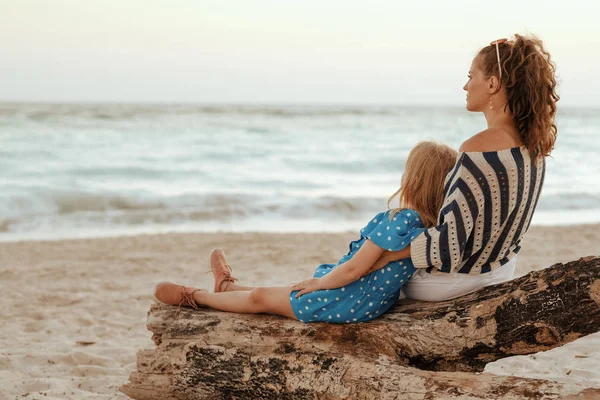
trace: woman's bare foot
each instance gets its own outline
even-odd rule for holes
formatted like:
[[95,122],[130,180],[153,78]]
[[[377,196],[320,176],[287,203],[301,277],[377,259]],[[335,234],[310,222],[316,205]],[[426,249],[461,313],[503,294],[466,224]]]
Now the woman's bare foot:
[[216,249],[212,251],[210,258],[211,269],[213,274],[214,280],[214,291],[215,293],[227,291],[227,287],[232,284],[238,279],[231,276],[232,269],[228,264],[222,249]]

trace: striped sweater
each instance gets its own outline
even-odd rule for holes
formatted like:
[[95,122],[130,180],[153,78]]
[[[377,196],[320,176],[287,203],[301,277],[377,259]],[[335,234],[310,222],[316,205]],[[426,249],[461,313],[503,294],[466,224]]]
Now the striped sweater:
[[443,205],[438,217],[438,226],[426,230],[414,239],[411,245],[411,258],[415,266],[433,274],[453,272],[472,274],[486,273],[506,263],[519,252],[521,241],[528,228],[539,198],[544,179],[545,169],[545,161],[543,156],[536,161],[532,159],[525,147],[516,147],[511,149],[487,152],[460,152],[454,167],[448,174],[445,181]]

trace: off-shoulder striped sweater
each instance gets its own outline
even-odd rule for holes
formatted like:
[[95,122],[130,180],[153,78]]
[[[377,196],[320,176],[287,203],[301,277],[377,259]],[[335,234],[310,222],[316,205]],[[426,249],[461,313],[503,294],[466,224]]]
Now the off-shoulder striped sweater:
[[411,242],[411,259],[416,268],[426,268],[428,272],[436,274],[456,271],[460,273],[471,274],[486,273],[506,263],[519,252],[522,239],[528,228],[539,198],[544,179],[545,169],[544,157],[533,160],[525,147],[516,147],[511,149],[488,152],[460,152],[454,167],[448,174],[445,181],[443,206],[438,216],[438,226],[426,230]]

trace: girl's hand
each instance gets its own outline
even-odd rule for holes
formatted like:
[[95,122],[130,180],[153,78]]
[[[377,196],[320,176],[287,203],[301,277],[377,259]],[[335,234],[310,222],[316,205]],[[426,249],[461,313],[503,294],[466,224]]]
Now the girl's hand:
[[292,291],[299,291],[295,297],[298,298],[305,294],[313,292],[322,289],[320,286],[320,278],[313,278],[298,283],[292,286]]

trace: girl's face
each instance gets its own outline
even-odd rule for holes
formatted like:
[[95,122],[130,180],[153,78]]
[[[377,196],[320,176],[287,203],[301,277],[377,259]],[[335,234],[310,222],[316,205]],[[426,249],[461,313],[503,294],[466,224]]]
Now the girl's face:
[[484,76],[484,72],[480,69],[477,56],[472,62],[468,77],[469,79],[463,88],[466,92],[466,107],[468,111],[480,112],[485,110],[485,106],[489,106],[490,96],[490,79]]

